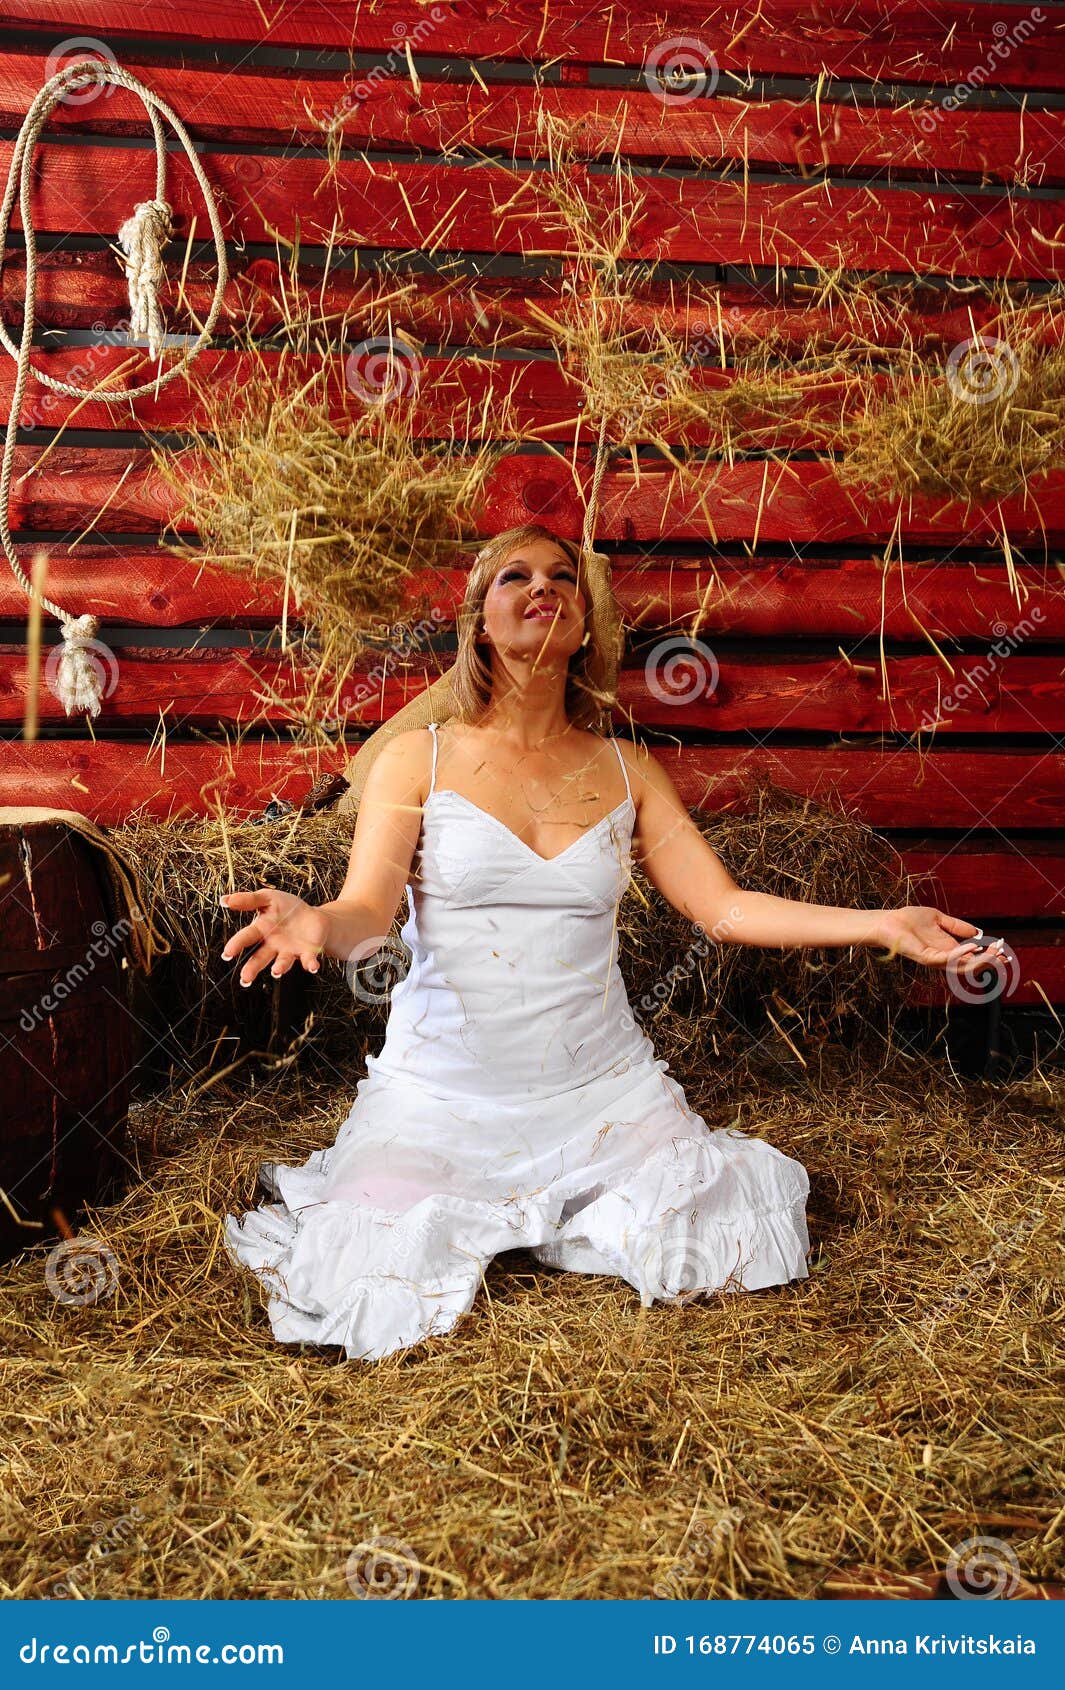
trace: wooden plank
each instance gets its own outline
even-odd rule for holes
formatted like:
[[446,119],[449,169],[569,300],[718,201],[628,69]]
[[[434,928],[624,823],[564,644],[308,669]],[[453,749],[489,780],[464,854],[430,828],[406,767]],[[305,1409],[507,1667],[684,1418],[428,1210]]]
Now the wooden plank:
[[[58,33],[148,37],[380,52],[400,63],[404,36],[415,54],[457,54],[481,60],[490,58],[642,66],[663,42],[679,35],[706,39],[722,72],[844,77],[952,84],[980,75],[984,81],[1019,88],[1065,87],[1065,57],[1056,13],[1036,24],[1027,5],[986,6],[923,0],[921,6],[900,8],[887,0],[854,0],[841,18],[829,7],[822,16],[798,0],[764,0],[753,17],[745,5],[721,6],[709,17],[705,6],[688,0],[669,5],[668,17],[633,0],[589,10],[582,0],[513,0],[487,10],[476,0],[457,0],[431,8],[382,0],[371,9],[359,0],[270,0],[265,6],[241,0],[177,0],[163,9],[105,0],[65,0],[46,6],[39,0],[3,0],[0,24]],[[1000,36],[992,32],[996,21],[1005,26]]]
[[[979,564],[912,560],[886,571],[876,558],[782,560],[768,556],[742,565],[726,559],[656,556],[652,564],[616,554],[611,577],[625,623],[633,631],[679,626],[705,641],[711,635],[754,638],[834,637],[846,642],[883,632],[885,639],[948,642],[962,638],[1021,640],[1028,646],[1065,638],[1065,577],[1052,566],[1016,564],[1022,606],[1013,600],[1003,563],[996,559]],[[284,610],[281,586],[139,547],[94,546],[88,543],[71,551],[58,546],[50,551],[50,592],[59,602],[90,605],[105,621],[158,628],[213,625],[264,628],[279,625]],[[441,631],[452,626],[467,583],[467,567],[412,574],[406,596],[410,619],[417,620],[427,604],[438,611]],[[0,623],[24,624],[27,597],[9,569],[0,571]],[[35,546],[22,542],[14,548],[28,574]],[[21,631],[10,629],[9,644],[22,640]],[[301,625],[290,605],[289,627]]]
[[[787,790],[840,806],[879,830],[927,830],[931,817],[943,831],[1053,829],[1061,826],[1062,793],[1065,789],[1065,753],[1004,749],[934,749],[921,758],[909,748],[666,745],[652,747],[690,809],[742,811],[749,781],[764,774]],[[171,806],[188,806],[190,813],[207,813],[211,791],[223,792],[236,808],[255,815],[274,792],[298,797],[316,773],[341,769],[358,742],[353,738],[349,752],[313,753],[288,743],[245,738],[239,746],[169,737],[164,748],[129,742],[81,739],[43,739],[28,746],[14,739],[0,741],[0,804],[36,802],[85,809],[97,819],[109,822],[145,802],[157,816],[177,813]],[[628,726],[619,716],[615,725],[623,734]]]
[[[994,307],[963,293],[954,299],[933,287],[915,283],[900,291],[888,312],[851,302],[844,322],[837,311],[814,304],[782,275],[779,298],[738,284],[693,286],[690,291],[636,274],[618,322],[637,347],[652,345],[656,326],[685,340],[705,340],[716,355],[719,303],[726,357],[757,341],[782,350],[834,344],[842,326],[888,349],[903,342],[944,353],[994,323]],[[341,268],[336,253],[330,270],[302,263],[294,283],[286,276],[284,288],[293,316],[345,327],[348,342],[388,330],[388,308],[395,328],[420,340],[451,345],[555,348],[557,341],[537,313],[558,314],[558,283],[530,275],[517,279],[459,273],[456,260],[441,259],[439,275],[400,274],[388,277]],[[94,329],[97,335],[114,334],[130,313],[126,286],[112,253],[59,250],[38,255],[35,319],[39,327]],[[217,333],[272,334],[281,323],[281,285],[275,260],[230,256],[230,281],[221,306]],[[176,287],[184,269],[181,255],[169,257],[162,297],[167,324],[175,331],[197,333],[213,298],[215,273],[209,262],[189,263],[182,300]],[[22,253],[11,251],[0,274],[3,317],[12,332],[21,327],[26,274]],[[1042,312],[1034,344],[1055,346],[1065,334],[1065,314]],[[128,346],[124,329],[113,344]],[[475,271],[480,255],[469,256]]]
[[[324,371],[322,395],[328,414],[343,432],[353,425],[383,381],[394,381],[409,400],[412,432],[415,439],[475,438],[502,430],[504,417],[523,440],[596,443],[599,421],[584,414],[582,387],[555,362],[474,355],[424,356],[396,330],[393,374],[381,370],[384,339],[349,343],[351,350],[309,357],[261,351],[255,354],[203,349],[195,366],[195,381],[231,393],[230,413],[236,420],[246,408],[242,397],[265,382],[277,390],[282,379],[299,384]],[[830,452],[845,446],[844,427],[890,391],[890,377],[877,373],[859,382],[826,376],[816,391],[808,387],[793,400],[786,418],[753,406],[731,412],[735,426],[752,430],[749,447]],[[22,428],[57,427],[69,420],[82,429],[136,428],[183,430],[208,426],[208,410],[183,378],[130,402],[84,400],[58,393],[31,373],[25,388],[19,422]],[[36,348],[31,368],[74,387],[122,393],[150,380],[153,372],[142,351],[103,343],[97,347]],[[692,390],[710,400],[733,386],[735,371],[694,364],[689,372]],[[696,418],[683,428],[689,446],[723,448],[722,430]],[[9,412],[17,373],[13,359],[0,366],[0,408]],[[646,439],[661,431],[676,445],[678,430],[660,415],[643,431]]]
[[[888,658],[888,696],[882,696],[880,665],[858,665],[842,656],[828,659],[794,655],[769,661],[734,652],[719,656],[705,641],[695,649],[683,635],[668,635],[649,650],[645,666],[620,671],[618,705],[633,722],[665,730],[834,732],[839,733],[936,732],[940,737],[976,733],[1065,733],[1065,685],[1060,658],[1014,653],[1007,660],[981,653],[955,656],[953,678],[947,676],[935,656]],[[96,654],[107,678],[95,732],[138,726],[284,723],[292,714],[284,701],[297,699],[304,689],[290,659],[254,652],[118,647],[99,641]],[[440,672],[441,660],[420,657],[402,674],[376,674],[364,660],[345,683],[335,706],[337,717],[352,728],[388,719]],[[0,724],[21,722],[29,693],[26,654],[0,647]],[[42,677],[38,709],[42,723],[66,723],[64,707]]]
[[[807,266],[814,262],[851,269],[969,276],[1058,277],[1062,270],[1061,209],[1057,201],[995,194],[896,187],[751,182],[646,175],[639,181],[640,207],[621,257],[651,261]],[[223,230],[230,241],[292,241],[325,244],[333,231],[344,242],[409,250],[560,254],[570,250],[570,238],[556,227],[542,172],[510,172],[505,167],[402,163],[343,157],[330,178],[326,161],[211,151],[201,153],[201,162],[217,198]],[[155,196],[154,149],[123,149],[119,171],[112,147],[50,140],[39,150],[31,207],[38,234],[75,231],[112,238],[136,201]],[[167,154],[167,198],[174,210],[179,240],[195,215],[201,237],[208,231],[201,192],[183,151]],[[582,171],[580,185],[593,217],[607,217],[617,195],[612,176]],[[7,175],[13,143],[0,141],[0,167]],[[21,211],[12,214],[12,227],[21,227]]]
[[[79,810],[103,825],[116,825],[137,811],[164,821],[224,811],[231,818],[258,815],[274,795],[300,801],[318,771],[343,768],[344,753],[322,754],[283,744],[245,742],[238,748],[170,740],[164,748],[102,741],[41,741],[29,746],[7,741],[0,746],[0,803],[32,803]],[[690,808],[744,810],[743,785],[757,766],[790,789],[825,798],[831,786],[834,799],[881,830],[907,824],[934,804],[938,814],[962,813],[974,760],[951,752],[928,758],[923,792],[898,778],[897,758],[866,752],[777,751],[764,747],[739,754],[736,748],[656,748]],[[943,845],[935,853],[896,844],[908,873],[935,871],[934,898],[918,883],[915,896],[1002,934],[1018,957],[1006,977],[1006,1007],[1065,1002],[1065,931],[1025,928],[1024,916],[1061,911],[1043,881],[1058,891],[1062,884],[1060,845],[1045,841],[981,853],[966,840],[966,857]],[[1025,826],[1036,799],[1035,783],[1061,791],[1062,758],[1045,759],[998,752],[1003,794],[1012,782],[1019,800],[1010,806],[1012,826]],[[950,1003],[946,980],[922,970],[911,986],[912,1003]],[[1036,909],[1018,911],[1018,865],[1022,865]],[[1044,765],[1052,760],[1057,767],[1048,775]]]
[[[180,115],[188,112],[197,138],[256,144],[322,144],[324,134],[335,133],[346,146],[439,152],[504,149],[514,157],[540,157],[544,148],[537,113],[564,121],[574,152],[592,159],[617,147],[621,158],[681,161],[710,165],[746,160],[749,167],[785,165],[812,176],[824,171],[955,173],[962,177],[1046,187],[1065,180],[1065,113],[1040,108],[1034,92],[1022,110],[947,109],[939,102],[861,106],[851,102],[741,99],[720,91],[717,98],[671,106],[648,88],[507,85],[494,82],[490,90],[420,75],[421,96],[413,98],[404,56],[399,77],[282,76],[251,70],[221,73],[217,67],[145,64],[136,55],[123,58],[125,67]],[[142,137],[145,131],[144,103],[132,91],[112,85],[110,92],[85,102],[57,104],[49,120],[49,132]],[[48,74],[46,56],[24,50],[0,52],[0,120],[6,128],[18,128]]]
[[[413,437],[420,440],[467,439],[502,434],[505,428],[524,441],[595,444],[600,429],[597,418],[585,416],[582,388],[557,362],[457,353],[444,357],[421,355],[416,340],[396,328],[390,338],[395,362],[390,374],[384,362],[387,337],[360,342],[347,338],[349,350],[308,357],[259,350],[255,354],[205,349],[196,358],[194,380],[204,388],[223,389],[232,396],[226,411],[236,421],[245,411],[244,395],[268,386],[302,383],[325,371],[320,393],[328,415],[343,433],[364,416],[366,400],[381,392],[383,383],[395,383],[408,406]],[[122,393],[152,379],[153,369],[142,350],[110,344],[35,350],[19,418],[20,428],[56,428],[68,422],[84,430],[118,428],[184,431],[209,425],[209,408],[183,377],[133,401],[80,399],[57,392],[35,376],[37,371],[77,388]],[[825,375],[816,390],[808,384],[791,399],[786,416],[755,405],[731,409],[731,424],[748,432],[745,449],[832,452],[845,450],[849,427],[880,400],[890,402],[892,381],[878,372],[859,379]],[[694,361],[689,373],[692,391],[710,403],[733,387],[737,372]],[[683,426],[688,447],[725,449],[723,430],[695,417]],[[680,425],[659,411],[640,432],[645,443],[659,433],[678,446]],[[0,408],[9,414],[17,371],[11,359],[0,365]]]
[[[681,489],[668,465],[641,463],[638,480],[627,456],[603,475],[596,539],[602,541],[751,541],[814,544],[872,543],[890,540],[897,526],[893,504],[841,487],[831,461],[714,460],[693,469]],[[172,519],[178,532],[193,532],[177,515],[175,496],[145,450],[58,446],[54,448],[15,447],[10,520],[12,530],[53,530],[88,537],[89,524],[106,533],[140,534],[161,531]],[[1004,530],[1015,544],[1057,545],[1065,541],[1065,471],[1055,470],[1031,484],[1027,499],[1021,492],[985,510],[921,495],[905,502],[900,533],[905,545],[991,546],[1000,543]],[[478,534],[487,535],[535,519],[563,534],[580,537],[584,511],[569,468],[548,458],[513,454],[489,471],[481,505],[475,516]],[[47,475],[32,468],[47,450]],[[196,473],[190,449],[187,473]],[[581,484],[591,486],[586,469]]]
[[944,841],[933,847],[913,842],[897,845],[908,873],[914,877],[914,901],[933,904],[942,909],[980,911],[979,916],[968,917],[991,930],[990,922],[1001,919],[1065,919],[1065,840],[1001,840],[1002,850],[977,844],[970,839]]
[[[422,357],[397,334],[395,341],[396,379],[409,394],[413,435],[417,439],[482,436],[486,419],[511,417],[513,428],[526,439],[596,442],[599,423],[582,415],[582,388],[555,363],[478,356]],[[308,379],[325,367],[323,397],[329,414],[341,429],[350,426],[364,408],[362,380],[373,394],[373,366],[381,357],[379,340],[370,349],[310,358],[263,352],[255,355],[205,349],[197,356],[196,380],[227,388],[232,393],[231,415],[236,419],[245,408],[241,396],[265,381],[276,388],[283,372],[294,382]],[[144,428],[180,430],[207,426],[207,410],[182,378],[134,401],[87,401],[63,395],[32,377],[27,381],[19,421],[22,428],[56,427],[71,419],[79,429]],[[817,397],[804,393],[785,425],[752,412],[748,426],[761,428],[764,444],[782,443],[795,450],[837,449],[841,436],[824,438],[803,425],[803,417],[817,418],[825,429],[862,409],[888,382],[878,375],[859,388],[826,381]],[[34,351],[33,368],[78,388],[122,392],[151,379],[152,372],[142,351],[104,345]],[[692,367],[691,387],[709,396],[732,386],[733,371]],[[9,413],[16,373],[13,359],[0,366],[0,407]],[[721,444],[721,432],[695,420],[685,431],[692,445]]]

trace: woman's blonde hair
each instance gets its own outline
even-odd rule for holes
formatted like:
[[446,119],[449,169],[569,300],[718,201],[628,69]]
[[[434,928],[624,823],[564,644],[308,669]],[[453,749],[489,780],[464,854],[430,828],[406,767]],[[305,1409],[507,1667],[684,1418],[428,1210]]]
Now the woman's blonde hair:
[[530,539],[546,539],[556,544],[573,561],[586,603],[583,645],[570,657],[564,703],[568,719],[574,726],[610,736],[617,691],[617,677],[623,653],[624,634],[620,611],[612,586],[609,560],[605,553],[583,548],[537,522],[508,529],[487,542],[478,552],[470,568],[464,597],[457,613],[458,648],[455,664],[375,730],[360,746],[344,771],[349,784],[337,807],[338,813],[357,810],[371,765],[387,743],[399,733],[456,716],[474,723],[490,704],[491,670],[476,648],[476,637],[489,584],[505,556]]
[[599,732],[610,732],[612,707],[616,701],[616,684],[612,687],[606,652],[616,639],[621,614],[612,593],[596,597],[590,590],[587,570],[583,569],[580,543],[560,536],[543,524],[529,523],[505,530],[488,541],[476,554],[469,572],[465,593],[457,614],[457,656],[451,675],[451,688],[459,719],[473,723],[487,708],[491,695],[491,667],[477,648],[476,637],[481,624],[487,590],[506,556],[531,540],[542,539],[554,543],[571,559],[577,574],[577,585],[585,597],[584,640],[570,659],[564,698],[565,713],[573,726]]

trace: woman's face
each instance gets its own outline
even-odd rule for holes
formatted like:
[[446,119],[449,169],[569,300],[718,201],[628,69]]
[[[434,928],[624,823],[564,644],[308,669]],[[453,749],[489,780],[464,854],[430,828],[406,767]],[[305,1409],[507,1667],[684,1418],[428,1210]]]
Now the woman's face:
[[512,549],[494,574],[485,596],[482,619],[491,645],[506,655],[536,660],[539,666],[565,666],[583,642],[586,597],[578,588],[576,566],[555,542],[538,537]]

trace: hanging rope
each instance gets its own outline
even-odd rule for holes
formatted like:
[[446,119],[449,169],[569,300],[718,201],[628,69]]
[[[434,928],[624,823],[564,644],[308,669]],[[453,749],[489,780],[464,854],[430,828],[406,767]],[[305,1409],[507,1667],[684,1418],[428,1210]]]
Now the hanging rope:
[[606,435],[607,431],[607,418],[604,413],[601,423],[590,494],[585,510],[582,540],[582,552],[588,551],[591,547],[594,535],[601,485],[607,461]]
[[[0,312],[0,338],[18,365],[0,472],[0,536],[10,566],[28,596],[32,594],[31,584],[16,555],[10,533],[10,495],[16,433],[28,374],[60,394],[106,402],[132,399],[153,392],[182,372],[212,335],[228,278],[224,238],[215,197],[190,138],[181,121],[165,102],[118,64],[89,57],[66,66],[42,86],[27,113],[14,146],[0,218],[0,275],[2,271],[15,190],[18,185],[26,256],[25,298],[21,341],[17,347],[9,337]],[[124,253],[131,310],[130,339],[147,338],[150,357],[160,359],[165,333],[158,295],[163,276],[162,249],[172,234],[172,213],[165,198],[166,138],[159,113],[169,120],[183,145],[204,196],[215,241],[218,277],[210,312],[196,341],[185,347],[181,362],[138,387],[113,392],[75,387],[29,364],[35,316],[37,252],[30,204],[34,148],[49,115],[70,88],[92,82],[119,84],[140,96],[152,124],[156,150],[156,198],[139,202],[117,235]],[[56,677],[59,694],[68,716],[75,709],[98,715],[104,674],[91,649],[100,622],[95,616],[71,614],[42,594],[41,603],[63,626],[63,646]]]

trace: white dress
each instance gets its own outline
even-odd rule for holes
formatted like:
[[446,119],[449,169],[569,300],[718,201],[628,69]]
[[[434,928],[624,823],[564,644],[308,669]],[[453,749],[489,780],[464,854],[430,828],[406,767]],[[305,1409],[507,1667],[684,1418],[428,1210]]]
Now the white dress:
[[523,1246],[548,1267],[624,1278],[645,1305],[705,1290],[749,1291],[807,1277],[806,1169],[768,1143],[728,1128],[712,1131],[693,1110],[632,1014],[617,960],[617,904],[629,880],[635,808],[621,752],[628,797],[557,856],[544,859],[502,822],[454,790],[436,788],[437,726],[433,723],[433,775],[412,868],[403,938],[413,956],[408,972],[393,988],[384,1045],[368,1068],[334,1143],[297,1166],[262,1163],[260,1181],[276,1201],[225,1219],[225,1248],[267,1286],[271,1329],[280,1342],[343,1346],[348,1357],[373,1360],[450,1330],[475,1301],[485,1265],[499,1252]]

